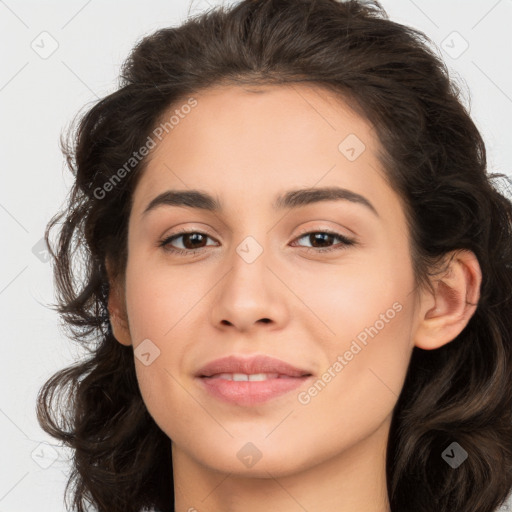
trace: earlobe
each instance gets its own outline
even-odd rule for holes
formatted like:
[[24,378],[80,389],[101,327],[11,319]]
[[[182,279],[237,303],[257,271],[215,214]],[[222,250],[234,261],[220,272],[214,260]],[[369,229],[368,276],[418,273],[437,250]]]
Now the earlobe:
[[110,300],[109,303],[109,307],[110,321],[114,337],[115,337],[118,342],[124,345],[129,346],[132,344],[131,341],[128,324],[125,318],[121,317],[119,312],[117,309],[110,306]]
[[[482,278],[480,266],[474,252],[467,250],[461,250],[450,253],[450,262],[445,274],[434,283],[434,295],[430,292],[424,291],[424,308],[420,308],[420,321],[416,330],[414,340],[415,346],[427,350],[437,349],[456,338],[465,327],[476,310],[480,294],[480,289]],[[425,294],[430,296],[425,299]]]
[[[108,302],[108,308],[110,319],[110,323],[112,328],[113,334],[117,341],[123,345],[128,346],[132,344],[127,317],[125,304],[123,298],[123,293],[117,281],[113,278],[109,277],[110,288]],[[107,262],[107,271],[110,277],[112,276]]]

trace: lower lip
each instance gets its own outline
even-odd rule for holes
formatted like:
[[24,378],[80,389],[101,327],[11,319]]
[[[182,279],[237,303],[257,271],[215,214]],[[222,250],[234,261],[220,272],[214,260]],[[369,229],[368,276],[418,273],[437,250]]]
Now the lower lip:
[[260,404],[287,393],[290,392],[300,386],[312,376],[294,377],[274,378],[263,381],[234,381],[221,378],[209,378],[205,377],[199,378],[205,388],[214,396],[223,401],[239,405],[248,406]]

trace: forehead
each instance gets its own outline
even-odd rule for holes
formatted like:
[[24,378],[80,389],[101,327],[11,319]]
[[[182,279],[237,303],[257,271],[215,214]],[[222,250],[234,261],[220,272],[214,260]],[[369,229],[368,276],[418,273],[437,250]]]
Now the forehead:
[[225,86],[208,89],[194,96],[196,104],[193,108],[180,109],[188,100],[174,104],[162,118],[163,123],[173,115],[174,123],[168,125],[161,140],[155,139],[156,146],[150,154],[147,166],[135,192],[133,210],[142,211],[155,195],[169,189],[204,189],[221,199],[225,193],[246,194],[250,190],[251,196],[260,198],[255,206],[268,196],[269,203],[280,192],[291,188],[312,187],[343,186],[366,196],[379,196],[379,200],[396,200],[384,179],[382,167],[378,159],[379,141],[372,125],[353,111],[348,104],[326,89],[304,84],[294,84],[283,86]]

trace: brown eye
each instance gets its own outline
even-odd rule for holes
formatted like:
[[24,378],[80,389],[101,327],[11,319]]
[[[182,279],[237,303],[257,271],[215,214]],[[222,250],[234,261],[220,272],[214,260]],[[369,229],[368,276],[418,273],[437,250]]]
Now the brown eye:
[[[166,251],[184,255],[193,254],[203,249],[208,238],[212,238],[205,233],[194,231],[184,231],[177,234],[174,234],[162,240],[158,245]],[[172,243],[180,239],[182,239],[183,248],[175,247]]]
[[[343,249],[347,246],[355,245],[355,241],[347,238],[337,233],[330,231],[310,231],[304,233],[295,240],[307,239],[311,244],[311,247],[301,246],[308,250],[316,252],[325,252],[339,250]],[[341,247],[331,246],[331,244],[336,240],[341,241]]]

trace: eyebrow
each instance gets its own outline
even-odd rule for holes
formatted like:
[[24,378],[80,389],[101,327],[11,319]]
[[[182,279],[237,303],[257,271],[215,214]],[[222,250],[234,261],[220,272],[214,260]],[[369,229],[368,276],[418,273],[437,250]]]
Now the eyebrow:
[[[311,188],[291,190],[277,197],[272,206],[274,210],[290,209],[294,209],[320,202],[346,200],[354,203],[363,205],[379,218],[379,215],[372,203],[366,198],[359,194],[344,188],[336,187],[324,187],[322,188]],[[218,199],[207,193],[199,190],[169,190],[160,194],[150,201],[142,213],[143,216],[161,206],[171,206],[186,207],[204,210],[216,213],[223,211],[222,202]]]

